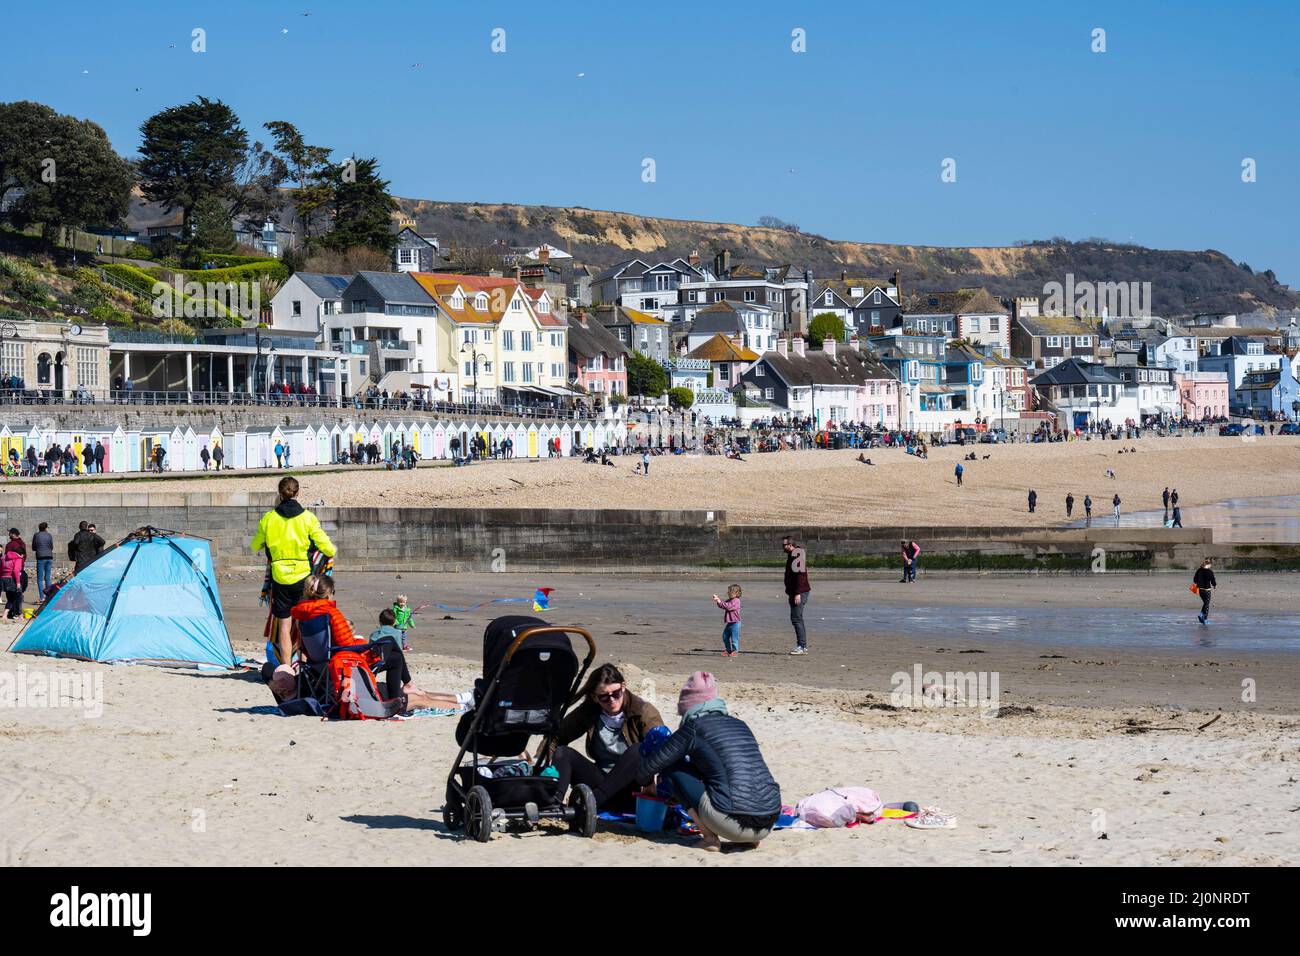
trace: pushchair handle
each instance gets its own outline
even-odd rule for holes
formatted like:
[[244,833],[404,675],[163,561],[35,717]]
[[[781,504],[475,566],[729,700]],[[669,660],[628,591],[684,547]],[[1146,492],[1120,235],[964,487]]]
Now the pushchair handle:
[[514,653],[527,638],[539,635],[555,633],[580,635],[586,642],[589,650],[583,666],[584,671],[589,666],[596,653],[595,641],[586,629],[574,626],[549,626],[535,627],[523,631],[517,636],[508,649],[503,659],[502,667],[512,659]]

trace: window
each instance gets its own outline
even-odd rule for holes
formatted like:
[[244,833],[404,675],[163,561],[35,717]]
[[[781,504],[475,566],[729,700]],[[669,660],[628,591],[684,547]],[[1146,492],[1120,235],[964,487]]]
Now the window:
[[302,304],[300,300],[292,300],[292,316],[298,317],[302,315]]
[[493,331],[490,329],[484,329],[483,332],[483,343],[491,343],[493,340]]
[[474,303],[474,309],[481,311],[486,311],[488,307],[488,299],[487,295],[483,293],[480,293],[475,296]]
[[417,334],[416,345],[422,345],[422,329],[417,329]]
[[880,310],[871,310],[870,315],[870,321],[872,325],[880,325]]
[[687,301],[693,303],[697,301],[697,292],[692,290],[687,292]]
[[1061,340],[1059,336],[1046,336],[1046,347],[1051,348],[1059,348],[1061,344]]
[[719,363],[718,370],[719,376],[724,379],[729,379],[729,363]]
[[1091,336],[1077,336],[1075,339],[1075,346],[1078,348],[1086,348],[1091,346]]
[[521,350],[527,352],[533,350],[533,335],[531,331],[523,331],[521,334]]
[[473,375],[473,363],[470,361],[464,361],[464,375],[468,377]]
[[721,291],[715,291],[713,294],[713,301],[716,302],[722,301],[724,298],[724,293]]
[[1000,331],[999,326],[999,317],[989,317],[988,322],[989,332],[996,332]]
[[772,400],[774,397],[774,388],[765,388],[763,394],[764,398],[767,400]]
[[531,383],[533,380],[533,364],[529,362],[521,363],[522,373],[522,381],[525,383]]
[[745,290],[744,295],[744,301],[749,302],[756,302],[756,291],[752,290]]
[[79,386],[98,387],[100,383],[99,372],[99,363],[97,359],[97,353],[95,349],[86,347],[76,347],[75,352],[77,378]]
[[550,333],[550,343],[553,348],[562,348],[562,333]]
[[493,363],[490,361],[483,361],[482,364],[483,372],[486,374],[491,374],[493,370]]
[[970,327],[970,331],[976,333],[980,332],[980,321],[978,317],[969,317]]
[[0,374],[25,378],[26,374],[25,361],[25,343],[17,342],[4,342],[2,351],[0,351]]
[[399,262],[402,264],[414,264],[416,261],[416,254],[414,249],[399,249]]
[[761,363],[754,366],[754,373],[756,377],[766,377],[766,367]]
[[557,379],[562,377],[561,367],[559,364],[551,363],[551,376]]
[[514,351],[514,340],[513,331],[509,330],[502,330],[501,348],[505,351]]
[[515,380],[515,362],[505,362],[503,365],[503,373],[502,380],[506,383],[513,383]]
[[537,311],[542,314],[548,314],[550,310],[549,300],[543,299],[537,303]]
[[659,274],[655,276],[655,286],[656,290],[661,291],[670,290],[672,287],[672,276],[667,274]]
[[833,293],[830,291],[826,291],[824,298],[824,304],[828,306],[832,304],[833,300]]
[[462,331],[462,339],[464,344],[475,344],[477,336],[477,331],[473,329],[466,329]]

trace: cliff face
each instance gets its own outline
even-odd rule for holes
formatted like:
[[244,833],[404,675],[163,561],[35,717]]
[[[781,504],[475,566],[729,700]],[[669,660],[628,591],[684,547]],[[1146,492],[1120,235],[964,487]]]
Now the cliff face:
[[600,269],[633,256],[652,259],[684,256],[696,249],[707,263],[716,251],[729,250],[733,264],[806,266],[819,278],[853,277],[886,278],[898,269],[905,293],[983,285],[997,296],[1042,295],[1047,282],[1064,283],[1068,272],[1079,282],[1151,282],[1153,312],[1167,317],[1213,311],[1249,311],[1300,308],[1300,295],[1277,283],[1271,272],[1255,273],[1216,251],[1174,251],[1096,242],[1046,241],[1023,246],[954,248],[837,241],[818,236],[776,228],[648,217],[582,208],[458,203],[402,199],[400,216],[415,218],[419,232],[439,236],[445,245],[487,246],[500,241],[509,246],[532,246],[546,241],[570,252],[578,262]]

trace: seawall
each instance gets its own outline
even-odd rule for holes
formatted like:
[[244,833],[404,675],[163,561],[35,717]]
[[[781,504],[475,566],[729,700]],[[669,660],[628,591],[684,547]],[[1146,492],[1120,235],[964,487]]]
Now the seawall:
[[[1013,570],[1028,561],[1091,563],[1102,555],[1120,567],[1191,568],[1207,553],[1240,566],[1294,566],[1300,559],[1300,548],[1270,545],[1215,545],[1210,529],[965,527],[955,526],[836,527],[794,524],[785,527],[729,524],[725,511],[680,511],[556,509],[322,507],[314,510],[340,550],[339,566],[350,570],[505,571],[627,570],[668,571],[705,567],[780,565],[780,536],[792,532],[806,545],[813,567],[889,565],[895,560],[901,539],[915,539],[923,545],[922,567]],[[205,491],[190,492],[31,490],[0,490],[0,527],[17,527],[28,539],[41,520],[49,523],[60,553],[81,520],[96,521],[101,536],[111,542],[144,525],[211,538],[218,567],[229,569],[261,566],[247,546],[260,516],[275,503],[272,493]]]

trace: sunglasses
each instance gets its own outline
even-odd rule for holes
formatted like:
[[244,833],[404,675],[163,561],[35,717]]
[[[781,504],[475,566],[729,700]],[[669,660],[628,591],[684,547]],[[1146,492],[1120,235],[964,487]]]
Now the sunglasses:
[[620,689],[604,693],[598,693],[596,696],[597,701],[603,703],[622,699],[624,691]]

